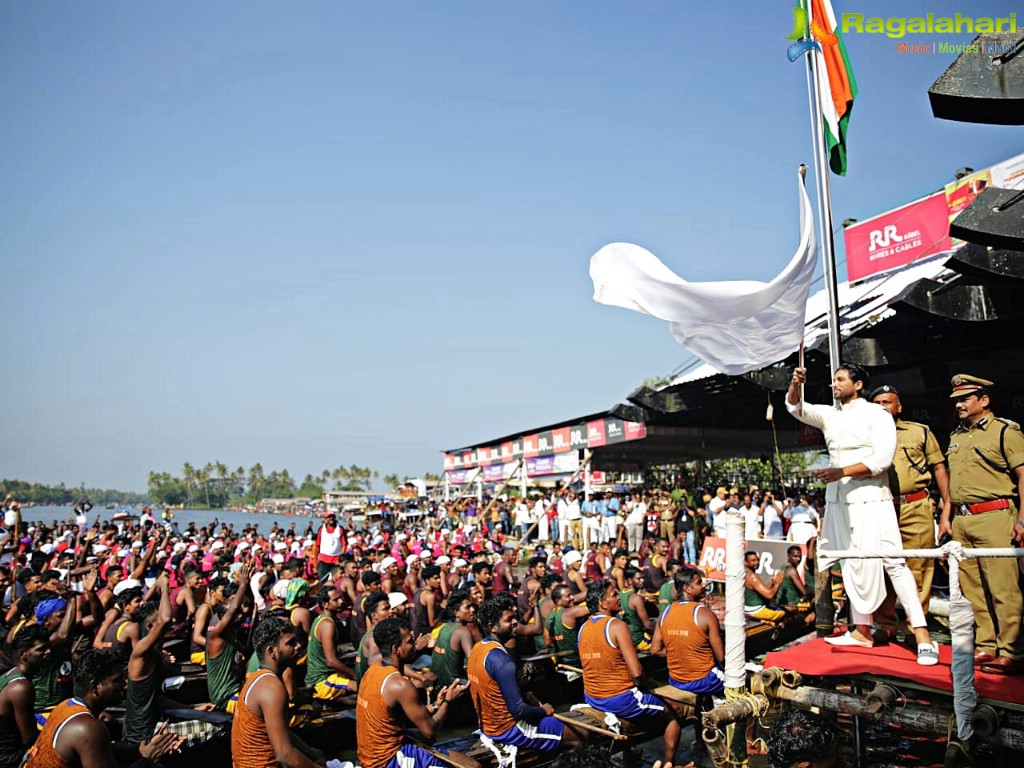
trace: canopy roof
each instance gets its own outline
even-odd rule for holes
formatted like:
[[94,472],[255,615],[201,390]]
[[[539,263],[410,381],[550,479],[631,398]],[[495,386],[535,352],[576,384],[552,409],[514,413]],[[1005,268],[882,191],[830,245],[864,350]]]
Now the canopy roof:
[[[906,419],[928,423],[942,442],[956,422],[949,398],[949,380],[956,373],[971,373],[994,381],[994,412],[1017,421],[1024,417],[1024,343],[1018,335],[1024,315],[1024,253],[971,245],[910,264],[903,269],[857,283],[839,284],[840,322],[844,360],[864,365],[871,375],[870,389],[886,382],[900,391]],[[797,357],[795,353],[778,365],[740,376],[726,376],[707,364],[699,364],[658,389],[642,386],[628,396],[628,404],[482,442],[479,446],[495,445],[528,435],[610,417],[647,424],[645,438],[593,448],[593,469],[629,471],[695,459],[768,456],[778,447],[783,451],[822,447],[820,432],[802,427],[785,412],[784,396]],[[804,395],[812,402],[831,401],[827,340],[827,295],[823,289],[809,298],[806,316],[806,364],[810,373]],[[770,402],[776,428],[766,417]],[[472,445],[449,452],[472,451]]]

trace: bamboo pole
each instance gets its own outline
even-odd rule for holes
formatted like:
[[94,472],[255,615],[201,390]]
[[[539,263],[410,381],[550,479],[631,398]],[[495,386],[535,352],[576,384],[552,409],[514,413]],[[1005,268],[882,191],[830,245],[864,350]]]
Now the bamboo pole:
[[[563,483],[562,488],[556,489],[555,494],[556,498],[552,503],[557,505],[557,496],[560,491],[570,486],[589,465],[593,456],[592,452],[588,449],[584,452],[584,456],[577,470],[572,474],[568,480]],[[539,517],[528,529],[522,540],[527,540],[533,533],[539,524],[540,520]],[[562,532],[560,530],[560,537]]]
[[[806,709],[817,708],[850,715],[869,718],[928,732],[946,733],[953,714],[947,709],[909,705],[897,708],[878,707],[877,700],[808,686],[795,688],[779,687],[774,693],[775,698]],[[768,708],[771,701],[765,694],[750,694],[742,699],[731,701],[703,714],[704,729],[716,730]],[[1002,727],[987,737],[988,741],[1015,750],[1024,750],[1024,730]]]
[[497,503],[499,497],[507,488],[511,483],[513,477],[518,470],[524,463],[525,459],[519,459],[510,474],[508,479],[504,480],[500,487],[496,488],[493,493],[490,501],[480,514],[481,519],[485,519],[494,505]]

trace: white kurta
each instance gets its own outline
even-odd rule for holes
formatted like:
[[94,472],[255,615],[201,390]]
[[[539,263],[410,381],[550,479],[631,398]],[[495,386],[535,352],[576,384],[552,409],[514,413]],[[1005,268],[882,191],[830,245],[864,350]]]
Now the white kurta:
[[[826,570],[835,561],[820,555],[822,550],[860,549],[865,551],[898,550],[903,548],[886,472],[892,463],[897,444],[895,423],[888,411],[859,397],[843,406],[804,404],[795,406],[787,402],[788,411],[797,419],[823,431],[832,467],[844,467],[863,462],[872,472],[872,476],[863,480],[846,477],[827,485],[825,513],[818,545],[818,571]],[[872,614],[885,598],[884,567],[905,561],[872,559],[857,560],[847,559],[841,563],[845,587],[853,608],[862,614]]]

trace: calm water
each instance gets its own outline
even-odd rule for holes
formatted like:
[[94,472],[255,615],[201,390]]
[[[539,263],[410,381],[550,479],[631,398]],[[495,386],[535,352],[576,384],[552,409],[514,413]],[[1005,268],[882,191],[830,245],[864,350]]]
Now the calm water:
[[[222,510],[175,510],[173,522],[183,531],[189,522],[195,522],[197,527],[209,524],[215,519],[221,523],[231,524],[237,532],[247,525],[258,525],[261,531],[269,531],[275,521],[279,527],[287,528],[295,522],[297,532],[302,533],[310,522],[316,529],[318,523],[317,519],[308,517],[284,515],[250,513]],[[75,517],[72,507],[47,506],[43,507],[22,508],[22,518],[28,522],[37,522],[66,521]],[[88,514],[88,522],[91,526],[96,519],[109,520],[119,509],[105,509],[95,508]],[[131,514],[138,514],[137,510],[131,510]]]

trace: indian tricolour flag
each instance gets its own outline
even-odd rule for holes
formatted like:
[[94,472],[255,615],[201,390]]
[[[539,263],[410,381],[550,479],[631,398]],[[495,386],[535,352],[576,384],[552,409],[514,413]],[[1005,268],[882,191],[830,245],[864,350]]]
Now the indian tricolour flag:
[[857,94],[857,86],[835,13],[829,0],[812,0],[812,19],[836,36],[837,42],[833,45],[821,44],[821,53],[811,52],[817,56],[816,77],[816,93],[824,124],[824,133],[830,168],[837,174],[845,176],[847,164],[846,140],[849,120],[854,100]]

